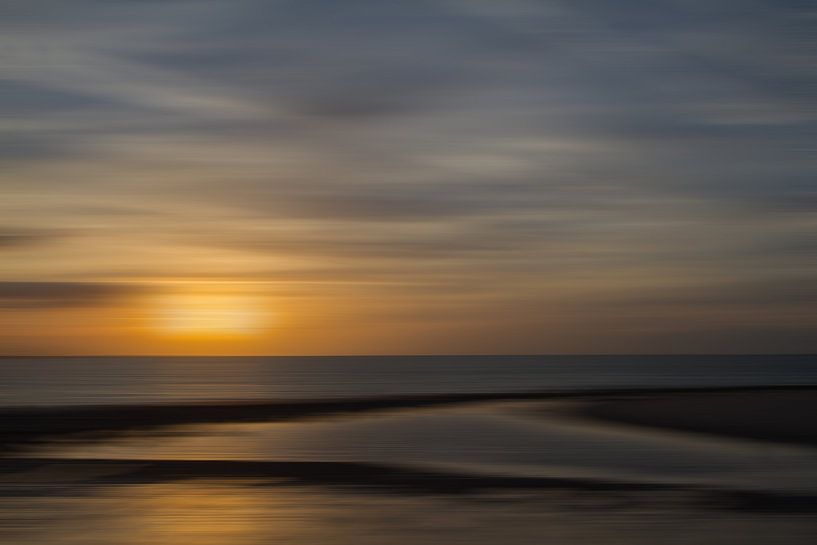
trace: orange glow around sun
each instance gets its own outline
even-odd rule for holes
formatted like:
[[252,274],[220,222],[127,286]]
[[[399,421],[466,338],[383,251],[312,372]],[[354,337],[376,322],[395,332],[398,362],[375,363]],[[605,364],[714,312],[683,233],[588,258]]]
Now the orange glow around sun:
[[155,324],[159,331],[169,335],[222,336],[249,336],[258,333],[269,318],[256,298],[247,295],[183,293],[184,294],[168,294],[159,299],[156,308]]

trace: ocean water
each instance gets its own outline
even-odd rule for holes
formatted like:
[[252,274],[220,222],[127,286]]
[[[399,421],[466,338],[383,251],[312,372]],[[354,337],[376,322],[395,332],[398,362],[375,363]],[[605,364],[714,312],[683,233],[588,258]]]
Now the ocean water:
[[666,356],[637,355],[633,356],[364,356],[336,357],[130,357],[0,358],[0,406],[105,404],[135,404],[183,401],[262,399],[311,399],[390,396],[394,395],[486,392],[551,391],[577,391],[593,389],[817,384],[817,355],[720,355]]

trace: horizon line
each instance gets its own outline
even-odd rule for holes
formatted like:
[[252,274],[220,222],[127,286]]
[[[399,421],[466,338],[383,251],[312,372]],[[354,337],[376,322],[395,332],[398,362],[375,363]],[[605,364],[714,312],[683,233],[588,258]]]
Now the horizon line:
[[504,357],[512,356],[525,357],[572,357],[607,356],[611,357],[622,356],[640,356],[644,357],[655,356],[817,356],[817,352],[759,352],[755,353],[743,352],[668,352],[664,353],[417,353],[395,354],[371,354],[367,353],[353,354],[331,354],[327,353],[313,354],[258,354],[254,355],[244,354],[26,354],[0,354],[0,359],[25,358],[280,358],[305,358],[328,357],[342,358],[363,357]]

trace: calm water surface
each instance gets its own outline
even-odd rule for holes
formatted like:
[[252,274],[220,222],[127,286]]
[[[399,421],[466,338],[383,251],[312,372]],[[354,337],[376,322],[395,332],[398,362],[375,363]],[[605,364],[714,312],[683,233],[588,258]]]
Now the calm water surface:
[[420,393],[493,392],[536,390],[575,390],[605,388],[803,384],[817,384],[817,356],[436,356],[306,357],[191,357],[0,358],[0,405],[51,405],[137,403],[189,400],[277,399],[380,396]]

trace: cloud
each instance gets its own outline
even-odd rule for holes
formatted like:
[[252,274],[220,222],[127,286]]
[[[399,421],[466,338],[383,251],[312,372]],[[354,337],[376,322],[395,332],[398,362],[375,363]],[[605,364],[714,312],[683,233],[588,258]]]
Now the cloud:
[[811,277],[804,276],[796,271],[788,271],[776,278],[754,279],[734,279],[730,281],[705,280],[696,285],[664,286],[659,289],[653,288],[641,289],[626,296],[613,296],[606,302],[615,306],[617,302],[632,308],[650,309],[658,307],[717,310],[727,308],[731,309],[738,308],[759,310],[764,309],[805,309],[817,304],[817,290]]
[[38,282],[16,281],[1,281],[0,286],[0,308],[38,309],[94,306],[112,301],[119,297],[141,291],[137,286],[125,284],[85,282]]
[[0,250],[6,249],[25,248],[31,246],[36,246],[41,244],[60,240],[64,237],[64,233],[58,231],[38,229],[31,229],[0,226]]

